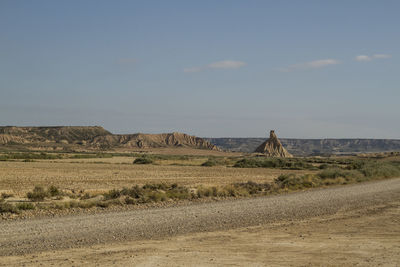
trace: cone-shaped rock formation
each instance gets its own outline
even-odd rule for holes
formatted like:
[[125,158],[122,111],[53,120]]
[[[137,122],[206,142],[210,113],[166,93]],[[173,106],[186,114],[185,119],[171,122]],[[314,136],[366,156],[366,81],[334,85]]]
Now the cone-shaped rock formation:
[[275,157],[293,157],[282,145],[275,133],[274,130],[271,130],[269,139],[267,140],[258,147],[255,151],[257,153],[262,153],[268,155],[266,156]]

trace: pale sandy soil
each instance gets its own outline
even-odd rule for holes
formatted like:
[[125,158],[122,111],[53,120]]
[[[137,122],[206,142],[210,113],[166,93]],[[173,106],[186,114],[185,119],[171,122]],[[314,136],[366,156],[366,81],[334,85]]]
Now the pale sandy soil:
[[310,173],[310,171],[297,171],[259,168],[247,169],[218,166],[213,167],[191,166],[138,165],[130,164],[83,163],[68,163],[37,161],[39,162],[0,162],[0,192],[6,192],[18,195],[25,195],[27,191],[32,190],[35,185],[47,186],[54,185],[64,190],[66,189],[83,190],[87,191],[108,190],[116,188],[130,187],[136,184],[155,183],[178,183],[182,185],[196,186],[200,184],[207,185],[218,185],[229,184],[237,182],[246,182],[250,180],[256,182],[270,182],[281,174],[297,172],[300,173]]
[[266,225],[223,231],[192,234],[160,240],[137,241],[107,245],[101,245],[78,249],[72,249],[39,253],[22,256],[4,257],[0,259],[0,266],[135,266],[400,266],[400,203],[396,202],[360,210],[338,214],[327,217],[321,217],[299,221],[289,221]]
[[[132,212],[103,214],[88,216],[69,216],[62,218],[46,218],[35,220],[25,220],[14,222],[2,222],[0,230],[0,254],[0,266],[400,266],[400,179],[387,180],[342,187],[315,190],[272,197],[204,204],[192,206]],[[129,237],[135,231],[146,238]],[[155,234],[163,228],[168,235]]]

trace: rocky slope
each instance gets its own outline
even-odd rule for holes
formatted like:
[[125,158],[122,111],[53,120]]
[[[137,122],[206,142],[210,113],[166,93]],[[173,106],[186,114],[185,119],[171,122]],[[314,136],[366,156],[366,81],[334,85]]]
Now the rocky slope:
[[274,130],[271,130],[269,139],[264,142],[258,147],[256,148],[254,152],[259,153],[261,153],[271,157],[293,157],[282,145],[275,133]]
[[[282,145],[292,154],[298,156],[323,155],[336,154],[345,154],[364,153],[377,152],[400,151],[400,139],[294,139],[280,138]],[[262,141],[266,140],[263,138],[207,138],[205,139],[221,148],[227,150],[245,152],[253,152]]]
[[186,147],[200,149],[219,150],[218,147],[201,138],[181,133],[145,134],[140,133],[134,134],[125,134],[121,135],[113,134],[99,126],[88,127],[84,126],[68,126],[46,127],[25,127],[5,126],[0,128],[0,147],[9,147],[11,146],[16,148],[23,147],[27,148],[49,150],[88,149],[141,148],[182,147]]

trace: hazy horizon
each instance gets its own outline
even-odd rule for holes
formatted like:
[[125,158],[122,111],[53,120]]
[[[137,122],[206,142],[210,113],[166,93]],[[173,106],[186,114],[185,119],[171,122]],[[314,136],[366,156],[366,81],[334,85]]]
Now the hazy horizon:
[[270,129],[275,129],[280,138],[355,138],[400,139],[399,117],[400,47],[400,2],[396,1],[250,1],[202,1],[198,2],[178,1],[15,1],[2,0],[0,4],[0,125],[30,126],[79,125],[85,126],[98,125],[114,133],[156,133],[176,131],[203,137],[266,137]]

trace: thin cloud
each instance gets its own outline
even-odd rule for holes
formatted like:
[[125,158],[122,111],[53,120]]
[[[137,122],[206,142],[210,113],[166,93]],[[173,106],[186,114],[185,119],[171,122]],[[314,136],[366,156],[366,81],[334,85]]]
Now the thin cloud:
[[366,62],[371,61],[375,59],[387,59],[393,57],[389,54],[375,54],[371,56],[367,55],[359,55],[355,57],[355,60],[361,62]]
[[340,61],[333,59],[320,59],[322,60],[317,60],[308,62],[290,65],[288,67],[277,69],[280,71],[285,72],[289,72],[297,70],[301,70],[316,69],[326,67],[332,65],[340,64]]
[[247,65],[245,62],[241,61],[227,60],[222,60],[224,61],[219,61],[208,64],[209,65],[194,67],[185,68],[182,70],[186,73],[191,73],[203,71],[209,69],[237,69]]
[[359,55],[355,57],[355,60],[361,62],[370,61],[373,59],[369,56],[365,55]]
[[212,63],[208,65],[208,68],[219,69],[236,69],[246,65],[246,63],[241,61],[225,60],[224,61],[220,61]]
[[388,54],[375,54],[374,53],[373,58],[378,59],[387,59],[392,57],[392,55]]

